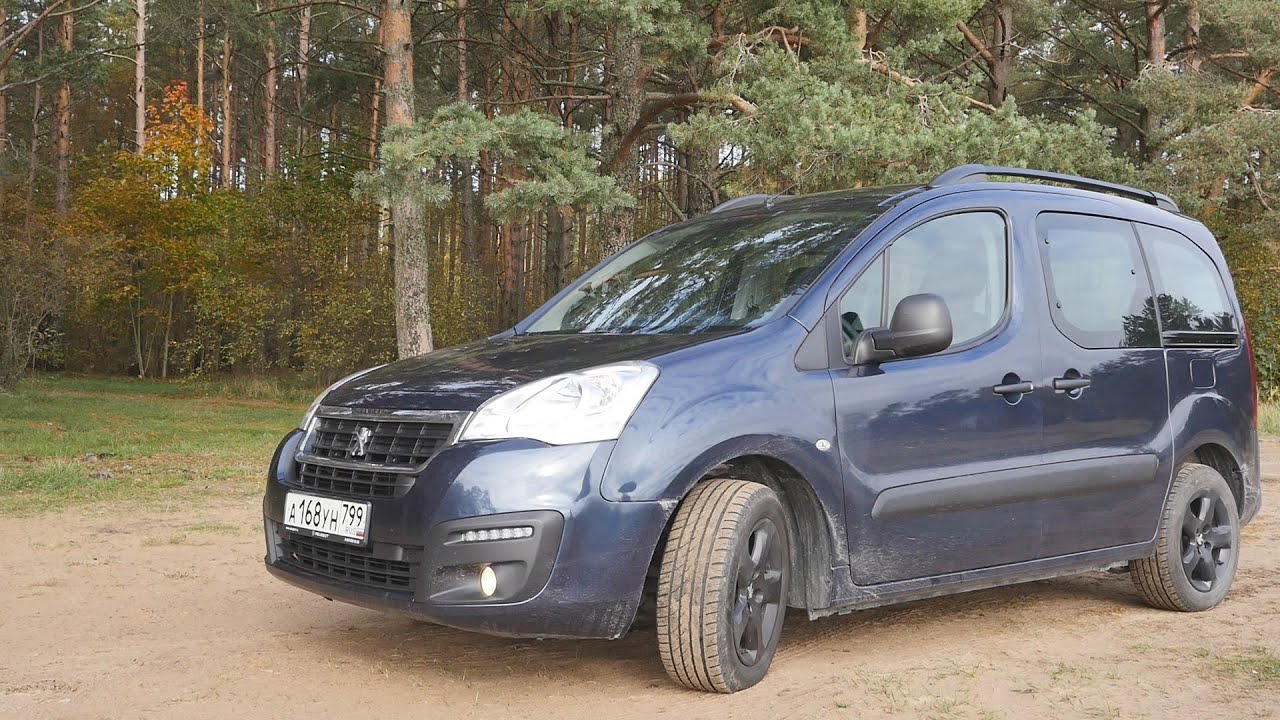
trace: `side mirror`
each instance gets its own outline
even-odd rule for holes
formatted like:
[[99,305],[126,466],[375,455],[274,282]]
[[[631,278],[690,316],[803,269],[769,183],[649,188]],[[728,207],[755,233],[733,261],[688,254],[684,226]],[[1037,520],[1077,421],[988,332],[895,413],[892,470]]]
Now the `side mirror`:
[[856,365],[926,355],[941,351],[950,346],[953,336],[951,316],[944,300],[938,294],[922,293],[903,298],[895,308],[889,328],[877,328],[864,331],[859,335],[855,345],[852,362]]

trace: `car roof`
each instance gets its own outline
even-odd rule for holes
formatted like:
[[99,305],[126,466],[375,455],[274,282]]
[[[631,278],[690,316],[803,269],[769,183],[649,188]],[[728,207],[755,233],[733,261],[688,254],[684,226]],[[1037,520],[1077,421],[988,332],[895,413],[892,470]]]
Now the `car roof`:
[[[734,212],[816,209],[824,206],[854,203],[864,206],[872,203],[888,209],[908,198],[928,190],[948,188],[1012,190],[1064,194],[1096,199],[1101,198],[1157,208],[1184,217],[1173,200],[1162,193],[1085,177],[1031,169],[980,165],[973,164],[951,168],[924,185],[895,185],[839,190],[805,195],[757,194],[732,199],[717,206],[710,214]],[[992,182],[992,176],[1017,178],[1036,182]]]

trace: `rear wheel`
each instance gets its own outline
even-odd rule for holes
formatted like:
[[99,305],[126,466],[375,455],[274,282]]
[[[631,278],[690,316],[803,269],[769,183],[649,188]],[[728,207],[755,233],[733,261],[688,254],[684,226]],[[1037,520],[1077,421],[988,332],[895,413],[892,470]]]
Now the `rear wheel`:
[[714,479],[698,484],[677,511],[663,555],[657,595],[657,630],[660,656],[670,677],[691,689],[728,693],[751,687],[765,676],[777,647],[785,616],[790,554],[784,511],[775,493],[764,485],[736,480]]
[[1132,571],[1133,580],[1148,603],[1157,608],[1189,612],[1207,610],[1219,604],[1228,592],[1233,581],[1238,561],[1239,523],[1234,497],[1225,481],[1217,471],[1205,465],[1187,464],[1179,469],[1168,497],[1160,525],[1155,556],[1134,561]]

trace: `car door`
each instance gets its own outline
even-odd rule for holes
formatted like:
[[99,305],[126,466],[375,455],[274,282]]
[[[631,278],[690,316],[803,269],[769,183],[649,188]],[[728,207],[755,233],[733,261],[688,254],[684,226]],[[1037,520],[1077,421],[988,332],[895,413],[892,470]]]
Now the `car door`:
[[1046,469],[1056,476],[1054,508],[1044,519],[1042,557],[1145,542],[1153,538],[1172,469],[1166,366],[1149,274],[1132,223],[1122,219],[1056,212],[1039,213],[1036,223],[1047,291],[1049,319],[1042,334],[1046,373],[1042,378]]
[[1026,321],[1024,304],[1029,254],[1015,242],[1010,221],[1002,210],[966,208],[883,233],[892,242],[862,251],[876,253],[835,304],[846,352],[860,331],[886,325],[898,300],[915,293],[937,293],[947,302],[954,323],[953,345],[934,355],[855,366],[832,361],[838,439],[845,476],[851,571],[855,584],[869,585],[1027,560],[1038,555],[1040,520],[1034,478],[1042,450],[1042,397],[1031,390],[1030,382],[1042,374],[1038,328]]

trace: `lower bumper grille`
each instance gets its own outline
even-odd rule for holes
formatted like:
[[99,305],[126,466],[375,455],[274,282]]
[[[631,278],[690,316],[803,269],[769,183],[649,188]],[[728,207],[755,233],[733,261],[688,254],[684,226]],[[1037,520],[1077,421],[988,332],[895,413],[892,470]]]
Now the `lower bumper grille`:
[[370,548],[360,548],[322,539],[298,535],[287,535],[281,539],[281,560],[285,563],[332,579],[381,589],[412,592],[416,578],[417,563],[406,560],[391,560],[376,558]]

